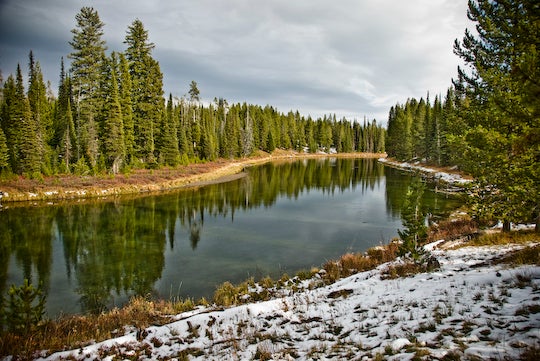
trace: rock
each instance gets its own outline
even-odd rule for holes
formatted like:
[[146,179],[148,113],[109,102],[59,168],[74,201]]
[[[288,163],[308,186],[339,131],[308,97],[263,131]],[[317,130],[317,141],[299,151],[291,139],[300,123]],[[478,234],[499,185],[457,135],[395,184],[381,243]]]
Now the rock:
[[406,346],[411,344],[411,343],[408,339],[404,338],[399,338],[401,339],[397,339],[392,342],[391,346],[394,351],[396,351],[400,350]]

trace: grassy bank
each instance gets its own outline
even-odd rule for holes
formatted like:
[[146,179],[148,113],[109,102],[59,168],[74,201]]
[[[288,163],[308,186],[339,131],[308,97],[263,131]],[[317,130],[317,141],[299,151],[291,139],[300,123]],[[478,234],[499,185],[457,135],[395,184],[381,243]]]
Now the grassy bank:
[[364,158],[377,158],[385,156],[384,154],[361,153],[323,154],[309,154],[290,151],[276,150],[271,154],[260,152],[252,157],[240,159],[220,159],[211,162],[197,163],[171,168],[149,169],[140,169],[121,174],[113,175],[105,174],[92,176],[61,175],[32,179],[18,176],[0,181],[0,189],[4,194],[2,203],[14,202],[43,201],[104,197],[129,194],[157,192],[185,187],[194,187],[214,182],[219,182],[239,173],[245,168],[251,166],[278,160],[331,157]]

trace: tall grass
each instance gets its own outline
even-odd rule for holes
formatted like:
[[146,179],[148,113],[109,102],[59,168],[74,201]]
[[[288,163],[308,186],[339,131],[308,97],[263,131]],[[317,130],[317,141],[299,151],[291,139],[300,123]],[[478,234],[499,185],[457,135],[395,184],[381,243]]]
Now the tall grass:
[[[57,319],[44,321],[31,333],[24,336],[9,332],[3,332],[0,336],[0,357],[11,355],[16,355],[18,360],[28,360],[36,358],[38,350],[48,350],[52,352],[85,346],[92,341],[98,342],[121,335],[128,329],[142,329],[151,325],[164,324],[170,321],[170,315],[190,310],[196,307],[195,302],[190,299],[174,302],[162,301],[154,301],[141,297],[133,297],[126,306],[97,315],[84,315],[64,316]],[[206,300],[202,299],[199,303],[204,304]]]

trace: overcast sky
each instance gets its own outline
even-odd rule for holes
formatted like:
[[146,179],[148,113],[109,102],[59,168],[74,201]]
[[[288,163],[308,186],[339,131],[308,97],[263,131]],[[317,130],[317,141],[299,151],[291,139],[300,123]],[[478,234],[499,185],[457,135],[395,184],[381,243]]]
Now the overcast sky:
[[71,29],[75,28],[75,16],[83,6],[94,6],[104,24],[104,38],[110,51],[125,51],[123,42],[128,26],[138,17],[149,32],[149,40],[156,45],[152,56],[159,61],[164,77],[165,95],[181,96],[187,93],[192,79],[197,82],[203,100],[210,101],[216,97],[224,97],[229,103],[242,102],[275,106],[280,111],[299,110],[303,115],[317,117],[327,114],[361,120],[365,117],[385,123],[391,106],[410,97],[418,98],[447,92],[460,60],[452,53],[453,39],[462,38],[466,27],[473,28],[466,18],[467,0],[245,0],[94,0],[0,0],[0,67],[4,79],[15,71],[18,62],[27,74],[28,52],[33,49],[35,59],[40,62],[46,80],[50,80],[56,91],[60,69],[60,58],[70,53]]

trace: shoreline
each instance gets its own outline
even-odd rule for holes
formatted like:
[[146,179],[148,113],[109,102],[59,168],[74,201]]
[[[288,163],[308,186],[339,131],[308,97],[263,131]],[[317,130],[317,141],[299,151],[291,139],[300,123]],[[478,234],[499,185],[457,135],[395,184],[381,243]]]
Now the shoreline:
[[0,205],[19,203],[23,205],[29,202],[76,200],[105,198],[123,195],[128,195],[158,193],[171,190],[187,188],[195,188],[211,184],[226,182],[242,177],[241,173],[247,167],[259,165],[278,160],[292,160],[316,158],[372,158],[379,159],[387,155],[378,153],[343,153],[329,154],[323,153],[309,154],[290,151],[277,151],[271,154],[257,155],[249,158],[228,160],[220,159],[212,162],[191,164],[174,168],[164,168],[156,170],[135,170],[131,173],[127,174],[87,176],[61,175],[48,177],[42,180],[30,180],[19,176],[15,180],[0,182],[0,189],[3,193]]
[[411,172],[419,172],[426,177],[438,182],[440,182],[448,186],[447,191],[452,192],[461,191],[465,186],[473,181],[473,178],[453,167],[440,167],[425,165],[420,162],[411,163],[398,161],[391,158],[384,157],[377,160],[380,162],[391,167]]

